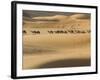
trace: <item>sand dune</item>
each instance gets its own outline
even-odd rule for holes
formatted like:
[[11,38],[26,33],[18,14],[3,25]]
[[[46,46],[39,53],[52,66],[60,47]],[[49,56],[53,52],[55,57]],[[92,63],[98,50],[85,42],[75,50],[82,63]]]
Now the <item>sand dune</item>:
[[[24,54],[25,52],[24,56],[23,65],[23,69],[30,69],[32,67],[33,69],[39,67],[39,65],[43,65],[42,64],[54,61],[65,59],[69,60],[70,59],[89,59],[90,57],[90,48],[89,50],[90,44],[89,45],[90,41],[90,37],[89,34],[83,35],[84,34],[78,35],[80,34],[76,35],[71,35],[72,34],[68,35],[54,35],[56,36],[52,35],[54,36],[50,35],[27,35],[23,37],[24,43],[25,41],[24,46]],[[58,68],[60,66],[59,64]]]
[[40,17],[34,17],[31,19],[36,19],[32,21],[28,21],[24,20],[24,24],[25,22],[24,27],[25,28],[30,28],[28,27],[33,28],[67,28],[72,26],[76,27],[81,28],[81,29],[85,27],[85,29],[89,29],[90,23],[90,19],[80,19],[82,18],[86,18],[84,16],[86,15],[83,14],[75,14],[70,16],[60,15],[51,16],[49,17],[50,16]]
[[49,16],[41,17],[34,17],[31,19],[60,19],[58,20],[63,19],[67,19],[68,17],[69,16],[61,15],[54,15],[56,16],[52,16],[48,17]]
[[73,14],[75,15],[71,15],[70,18],[77,19],[89,19],[89,16],[86,16],[86,14]]
[[[67,16],[67,15],[54,15],[54,16],[45,16],[45,17],[44,16],[43,17],[33,17],[32,19],[58,19],[61,20],[61,19],[80,19],[81,18],[85,19],[85,18],[88,19],[88,17],[85,14],[74,14],[74,15]],[[87,18],[86,17],[87,17]]]

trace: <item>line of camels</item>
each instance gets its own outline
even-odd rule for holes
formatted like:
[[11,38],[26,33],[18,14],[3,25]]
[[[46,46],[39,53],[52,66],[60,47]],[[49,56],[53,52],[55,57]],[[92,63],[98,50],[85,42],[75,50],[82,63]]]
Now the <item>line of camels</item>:
[[[92,31],[88,30],[58,30],[52,31],[54,30],[48,30],[47,32],[51,34],[55,33],[59,33],[57,34],[62,33],[68,34],[67,33],[73,34],[80,33],[78,34],[90,33]],[[36,34],[40,34],[40,31],[38,30],[33,30],[35,31],[30,31],[31,33]],[[25,30],[21,31],[24,33],[22,34],[27,34],[27,31]]]

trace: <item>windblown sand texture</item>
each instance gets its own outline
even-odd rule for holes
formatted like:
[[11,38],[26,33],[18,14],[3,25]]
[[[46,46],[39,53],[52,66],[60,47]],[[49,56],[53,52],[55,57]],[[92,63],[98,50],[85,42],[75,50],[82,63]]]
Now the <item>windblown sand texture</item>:
[[[46,15],[34,16],[33,12],[29,11],[29,14],[27,10],[23,13],[24,15],[26,11],[28,15],[32,15],[30,16],[32,17],[23,15],[23,31],[24,29],[23,36],[23,69],[30,69],[47,68],[51,68],[68,67],[75,67],[86,66],[90,66],[91,64],[90,58],[91,54],[90,49],[90,32],[87,31],[90,30],[90,14],[80,13],[81,14],[75,13],[67,13],[67,12],[62,15],[62,14],[58,12],[54,13],[50,13],[54,15]],[[54,31],[61,30],[65,31],[72,30],[77,30],[84,31],[84,33],[69,33],[71,32],[65,33],[58,33],[60,34],[55,33],[51,34],[47,32],[51,30]],[[33,33],[31,32],[33,31],[40,31],[40,33],[39,34]],[[35,11],[34,12],[35,14]],[[37,12],[36,13],[37,15]]]

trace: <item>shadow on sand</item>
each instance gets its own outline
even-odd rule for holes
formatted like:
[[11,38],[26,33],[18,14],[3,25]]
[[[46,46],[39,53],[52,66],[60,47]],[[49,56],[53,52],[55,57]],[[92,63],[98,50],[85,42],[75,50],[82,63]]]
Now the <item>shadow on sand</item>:
[[[69,59],[65,60],[59,60],[51,62],[46,63],[38,66],[35,68],[53,68],[66,67],[77,67],[86,66],[90,66],[91,64],[90,59],[73,59],[67,60]],[[31,69],[32,69],[32,68],[31,67]]]

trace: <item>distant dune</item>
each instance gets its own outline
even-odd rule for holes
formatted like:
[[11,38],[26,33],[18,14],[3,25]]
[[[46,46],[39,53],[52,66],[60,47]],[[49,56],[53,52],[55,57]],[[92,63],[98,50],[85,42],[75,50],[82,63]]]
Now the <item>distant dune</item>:
[[77,19],[90,19],[90,15],[86,16],[85,14],[73,14],[75,15],[71,15],[70,18]]
[[84,14],[75,14],[70,16],[64,15],[59,15],[51,16],[47,16],[43,17],[45,16],[41,17],[34,17],[31,19],[60,19],[58,20],[65,19],[83,19],[81,18],[86,19],[90,18],[89,17],[88,15],[88,17]]
[[24,21],[25,25],[24,23],[24,28],[30,28],[28,27],[33,28],[62,28],[75,27],[79,27],[77,28],[81,27],[79,28],[84,29],[84,26],[86,30],[86,28],[89,29],[90,25],[90,19],[81,19],[86,17],[84,16],[86,15],[80,14],[75,14],[77,15],[68,16],[62,15],[58,15],[47,17],[49,16],[41,17],[36,17],[32,18],[32,20],[31,21],[25,20]]
[[60,19],[58,20],[63,19],[67,19],[68,17],[69,16],[61,15],[54,15],[56,16],[51,16],[47,17],[49,16],[41,17],[34,17],[31,19],[49,19],[47,20],[54,19]]

